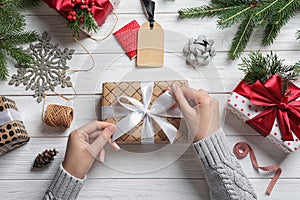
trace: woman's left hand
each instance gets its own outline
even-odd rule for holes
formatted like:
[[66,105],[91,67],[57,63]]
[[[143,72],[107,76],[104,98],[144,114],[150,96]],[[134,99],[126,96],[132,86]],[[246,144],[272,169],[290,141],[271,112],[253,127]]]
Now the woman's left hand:
[[89,123],[78,129],[71,132],[68,138],[68,142],[64,160],[63,163],[63,167],[67,172],[76,177],[82,179],[90,169],[95,159],[97,159],[101,162],[105,162],[104,161],[105,152],[104,147],[107,142],[109,142],[112,148],[118,151],[120,148],[116,143],[111,141],[111,136],[115,130],[115,125],[107,122],[95,121]]

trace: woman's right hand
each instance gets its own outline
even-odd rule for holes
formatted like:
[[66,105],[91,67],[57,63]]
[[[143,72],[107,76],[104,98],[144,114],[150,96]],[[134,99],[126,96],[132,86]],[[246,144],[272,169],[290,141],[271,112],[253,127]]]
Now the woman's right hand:
[[219,105],[217,100],[211,97],[208,93],[203,90],[197,90],[187,87],[181,88],[173,84],[171,85],[171,89],[184,117],[184,119],[187,125],[189,134],[194,138],[194,142],[201,140],[211,135],[220,129],[220,124]]

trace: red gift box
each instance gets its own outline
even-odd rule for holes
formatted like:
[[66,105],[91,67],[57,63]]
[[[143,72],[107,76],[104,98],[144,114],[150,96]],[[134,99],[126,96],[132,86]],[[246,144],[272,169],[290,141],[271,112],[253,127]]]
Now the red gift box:
[[[108,15],[112,12],[113,8],[113,7],[110,1],[108,0],[96,0],[93,2],[93,6],[91,7],[91,11],[94,18],[98,25],[100,26],[105,23],[105,21]],[[45,0],[43,1],[49,5],[49,7],[50,7],[54,9],[67,19],[68,14],[72,9],[73,8],[72,4],[73,4],[71,0]]]
[[282,80],[280,76],[276,74],[264,83],[257,81],[253,84],[248,84],[242,81],[239,84],[234,90],[228,101],[228,108],[236,114],[250,126],[263,136],[270,140],[287,153],[297,150],[300,144],[299,140],[300,136],[300,89],[292,83],[290,83],[286,91],[282,92]]

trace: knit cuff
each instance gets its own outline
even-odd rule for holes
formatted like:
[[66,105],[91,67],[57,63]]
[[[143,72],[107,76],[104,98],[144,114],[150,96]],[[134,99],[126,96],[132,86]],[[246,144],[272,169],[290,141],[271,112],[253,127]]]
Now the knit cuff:
[[220,129],[212,135],[199,141],[195,143],[193,143],[193,146],[196,151],[196,152],[203,163],[205,167],[211,166],[211,167],[215,166],[220,163],[221,163],[225,160],[227,160],[231,159],[232,155],[226,143],[225,135],[222,129]]
[[51,194],[52,195],[56,198],[58,199],[62,199],[75,200],[77,197],[86,180],[86,176],[82,179],[77,178],[68,173],[60,164],[60,168],[58,169],[54,178],[48,189]]

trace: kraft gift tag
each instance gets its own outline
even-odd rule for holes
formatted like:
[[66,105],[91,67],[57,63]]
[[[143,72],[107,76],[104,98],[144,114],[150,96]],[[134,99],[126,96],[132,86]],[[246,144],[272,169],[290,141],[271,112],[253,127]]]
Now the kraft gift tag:
[[148,21],[141,25],[138,33],[137,52],[137,66],[144,67],[162,67],[164,63],[164,32],[160,24],[154,21],[155,2],[148,0],[141,0],[144,11]]
[[153,22],[153,27],[151,30],[150,23],[151,22],[144,22],[146,23],[142,24],[139,30],[138,35],[137,59],[137,66],[148,67],[162,67],[164,63],[164,32],[160,24]]

